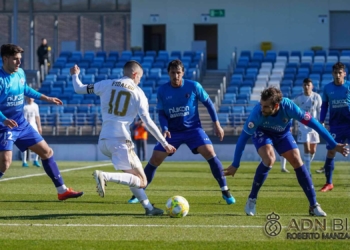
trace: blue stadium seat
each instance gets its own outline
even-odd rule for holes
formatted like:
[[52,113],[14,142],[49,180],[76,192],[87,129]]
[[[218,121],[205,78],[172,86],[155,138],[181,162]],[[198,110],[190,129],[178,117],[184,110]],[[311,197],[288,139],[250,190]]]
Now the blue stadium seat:
[[107,56],[107,55],[106,51],[100,51],[96,52],[96,57],[104,58],[104,60]]
[[242,56],[247,57],[248,57],[250,61],[251,55],[251,51],[245,50],[243,50],[242,52],[241,50],[240,57],[244,57]]
[[54,88],[58,88],[62,89],[66,87],[66,82],[64,81],[57,81],[53,83],[52,87]]
[[64,109],[64,113],[76,113],[77,107],[73,106],[66,106]]
[[218,119],[221,125],[222,126],[224,127],[229,125],[230,124],[229,115],[228,113],[218,113],[217,116],[218,114]]
[[115,58],[119,58],[119,52],[117,51],[110,51],[108,56],[109,58],[114,57]]
[[65,57],[66,58],[71,56],[72,52],[68,51],[61,51],[59,55],[59,57]]
[[86,70],[86,74],[91,74],[96,76],[98,73],[99,69],[97,68],[90,68]]
[[80,105],[82,106],[78,106],[77,109],[77,113],[87,113],[85,114],[90,113],[90,106],[86,105]]
[[51,113],[60,113],[60,114],[64,112],[64,107],[62,106],[52,105],[51,108]]
[[145,56],[149,56],[156,57],[157,55],[156,51],[146,51]]
[[278,54],[278,56],[284,56],[288,58],[289,58],[289,51],[279,51]]
[[55,82],[57,79],[57,75],[55,74],[48,74],[45,78],[45,80],[50,81],[51,81]]
[[97,82],[108,79],[108,76],[105,74],[100,74],[95,77],[95,82]]
[[40,105],[39,107],[39,111],[40,115],[43,114],[49,114],[51,113],[51,109],[50,106],[46,105]]
[[300,58],[301,58],[301,51],[291,51],[290,56],[296,56]]

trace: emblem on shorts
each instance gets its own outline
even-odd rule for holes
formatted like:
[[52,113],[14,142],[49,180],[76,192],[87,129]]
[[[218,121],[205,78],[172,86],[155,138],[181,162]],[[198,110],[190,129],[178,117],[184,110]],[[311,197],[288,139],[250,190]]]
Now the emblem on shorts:
[[254,123],[253,122],[249,122],[248,124],[248,128],[252,129],[253,127],[254,129]]

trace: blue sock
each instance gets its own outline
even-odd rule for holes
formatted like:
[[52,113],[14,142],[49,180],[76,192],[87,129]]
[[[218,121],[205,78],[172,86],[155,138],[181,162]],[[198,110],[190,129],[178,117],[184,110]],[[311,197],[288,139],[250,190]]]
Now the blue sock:
[[58,187],[64,185],[63,179],[60,174],[60,172],[56,163],[53,157],[53,156],[45,160],[42,160],[43,167],[46,173],[51,179],[56,187]]
[[0,172],[0,179],[4,174],[5,173]]
[[327,156],[324,167],[325,169],[326,183],[331,184],[332,184],[332,177],[334,169],[334,158],[328,158]]
[[223,173],[223,168],[222,164],[219,159],[218,159],[217,156],[214,157],[207,161],[209,163],[212,174],[218,183],[220,187],[222,187],[227,186],[226,179],[226,178]]
[[155,174],[158,167],[151,165],[148,161],[148,163],[144,169],[145,174],[147,178],[147,182],[148,182],[147,186],[151,183],[153,179]]
[[294,169],[295,172],[299,183],[308,199],[310,204],[310,206],[314,206],[317,202],[316,201],[316,195],[312,181],[312,180],[308,171],[304,165],[301,166],[301,167]]
[[251,193],[250,192],[249,198],[256,199],[257,197],[257,195],[260,189],[267,177],[269,172],[271,169],[270,167],[266,167],[263,163],[261,161],[256,170],[256,172],[254,177],[254,181],[253,181]]

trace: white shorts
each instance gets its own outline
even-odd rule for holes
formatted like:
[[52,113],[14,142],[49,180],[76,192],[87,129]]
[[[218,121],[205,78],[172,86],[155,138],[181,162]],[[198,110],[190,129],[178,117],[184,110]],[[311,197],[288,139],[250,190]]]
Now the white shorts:
[[300,129],[298,130],[297,141],[299,143],[306,143],[315,144],[320,143],[320,141],[319,134],[313,130],[311,132],[307,130]]
[[105,155],[110,158],[116,170],[129,170],[137,168],[142,168],[142,164],[138,157],[134,151],[134,146],[133,142],[124,140],[112,139],[103,139],[98,141],[98,146],[101,152]]

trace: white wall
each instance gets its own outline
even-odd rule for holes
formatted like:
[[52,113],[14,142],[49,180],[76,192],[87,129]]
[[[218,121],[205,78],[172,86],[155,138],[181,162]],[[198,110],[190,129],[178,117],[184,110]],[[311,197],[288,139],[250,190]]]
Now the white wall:
[[[109,160],[107,157],[101,154],[96,144],[50,144],[54,151],[54,158],[59,161],[102,161]],[[172,156],[167,158],[166,161],[205,161],[201,155],[193,155],[186,145],[182,145],[176,153]],[[216,154],[221,161],[232,161],[235,148],[235,144],[215,144],[214,146]],[[260,161],[260,158],[256,151],[255,147],[251,144],[247,144],[244,153],[242,157],[242,161]],[[314,160],[317,161],[324,161],[327,154],[326,145],[322,144],[317,146],[317,151]],[[148,144],[147,151],[148,149],[146,160],[150,159],[155,144]],[[344,157],[337,153],[336,160],[339,161],[350,161],[350,154],[348,157]],[[14,160],[19,160],[19,150],[14,146],[13,157]],[[303,146],[299,144],[299,148],[302,156],[303,156]],[[279,161],[279,157],[276,153],[276,160]]]
[[[274,50],[306,50],[314,46],[321,46],[328,50],[330,40],[329,35],[329,11],[350,11],[350,0],[221,0],[217,1],[211,0],[132,0],[131,25],[131,46],[143,46],[143,24],[153,24],[150,20],[150,14],[159,14],[159,24],[166,24],[166,47],[167,51],[178,50],[190,50],[194,34],[194,24],[201,24],[201,14],[208,14],[210,9],[225,9],[225,18],[211,18],[209,23],[218,24],[218,45],[219,69],[226,69],[231,54],[237,46],[238,51],[243,50],[259,50],[261,41],[272,41]],[[319,23],[318,15],[328,15],[328,23],[324,24]]]

